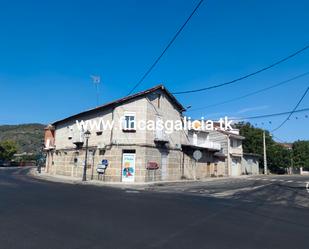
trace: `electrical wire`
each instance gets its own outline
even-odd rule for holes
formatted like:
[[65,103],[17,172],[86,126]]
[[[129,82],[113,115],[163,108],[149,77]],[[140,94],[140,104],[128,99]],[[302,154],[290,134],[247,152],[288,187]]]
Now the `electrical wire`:
[[128,95],[130,95],[144,80],[150,73],[163,56],[176,39],[185,27],[197,10],[200,6],[202,4],[203,0],[200,0],[194,9],[184,23],[178,30],[176,33],[165,48],[162,53],[158,56],[154,62],[150,67],[144,74],[135,86],[129,91]]
[[273,132],[281,128],[289,119],[292,115],[292,114],[296,112],[296,110],[301,103],[302,101],[305,97],[309,90],[309,86],[305,91],[301,98],[298,102],[294,108],[290,113],[286,119],[277,127],[270,132]]
[[309,107],[307,108],[301,109],[293,111],[289,111],[278,113],[269,114],[257,116],[244,117],[240,118],[230,119],[228,120],[237,121],[248,120],[252,119],[256,119],[272,117],[285,115],[287,114],[305,112],[309,111]]
[[295,80],[308,75],[309,73],[309,72],[307,72],[293,77],[289,79],[283,81],[270,86],[244,95],[234,98],[224,101],[213,104],[207,106],[191,109],[187,110],[190,112],[193,112],[209,108],[214,107],[225,104],[240,100],[257,94],[263,92],[280,86]]
[[248,78],[262,72],[274,67],[294,57],[309,48],[309,45],[308,45],[303,48],[276,62],[268,66],[251,73],[241,77],[234,79],[230,81],[215,85],[198,89],[189,90],[174,92],[171,93],[173,94],[185,94],[199,92],[217,88],[232,84]]

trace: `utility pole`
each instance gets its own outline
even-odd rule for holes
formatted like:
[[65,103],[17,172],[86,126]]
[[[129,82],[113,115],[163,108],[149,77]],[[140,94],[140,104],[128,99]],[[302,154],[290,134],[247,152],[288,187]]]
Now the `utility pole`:
[[293,163],[294,165],[293,160],[293,150],[294,149],[290,148],[290,160],[291,162],[289,175],[290,173],[290,176],[293,172],[292,173],[293,169]]
[[264,174],[266,174],[267,176],[268,171],[267,166],[267,162],[266,147],[266,143],[265,134],[265,130],[263,130],[263,146],[264,162]]

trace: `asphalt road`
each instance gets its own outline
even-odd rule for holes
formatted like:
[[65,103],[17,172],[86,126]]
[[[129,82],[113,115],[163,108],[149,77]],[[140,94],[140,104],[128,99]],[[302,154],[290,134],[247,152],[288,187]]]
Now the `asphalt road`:
[[36,179],[26,175],[27,169],[18,169],[0,169],[0,249],[83,249],[128,248],[132,249],[165,248],[189,249],[194,248],[235,248],[239,249],[260,248],[281,248],[309,249],[309,194],[305,187],[309,177],[281,176],[253,177],[190,183],[161,184],[138,190],[49,182]]

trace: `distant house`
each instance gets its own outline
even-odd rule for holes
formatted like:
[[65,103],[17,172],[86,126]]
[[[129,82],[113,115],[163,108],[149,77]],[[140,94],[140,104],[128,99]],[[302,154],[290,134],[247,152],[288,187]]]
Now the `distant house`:
[[[163,85],[160,85],[138,93],[74,115],[55,122],[47,126],[45,130],[45,151],[47,152],[46,171],[51,174],[81,177],[85,160],[85,143],[84,132],[90,127],[80,126],[75,121],[91,122],[108,121],[121,124],[120,128],[116,125],[109,127],[99,127],[90,133],[87,166],[87,178],[98,178],[97,169],[103,162],[108,165],[102,178],[106,181],[121,182],[142,182],[187,179],[200,179],[212,176],[225,176],[241,174],[241,169],[239,165],[242,155],[241,136],[228,132],[207,132],[191,130],[176,130],[169,132],[156,126],[154,130],[140,129],[135,125],[141,120],[150,121],[184,121],[183,113],[185,109],[177,100]],[[192,156],[198,149],[201,153],[201,158],[196,159]]]
[[209,134],[210,140],[221,144],[221,151],[215,154],[225,159],[219,163],[224,165],[225,171],[223,175],[232,176],[238,176],[242,174],[242,160],[243,156],[242,141],[246,138],[239,135],[239,130],[235,129],[232,131],[227,131],[219,130],[211,131]]
[[258,175],[259,173],[259,161],[261,156],[257,154],[248,153],[244,153],[243,155],[242,168],[242,174],[247,175]]

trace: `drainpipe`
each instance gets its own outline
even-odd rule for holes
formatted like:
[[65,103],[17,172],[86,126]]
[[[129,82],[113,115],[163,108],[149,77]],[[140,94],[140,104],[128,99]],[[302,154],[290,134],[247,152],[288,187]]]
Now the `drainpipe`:
[[112,147],[113,140],[113,136],[114,122],[114,118],[115,106],[112,111],[112,121],[113,125],[111,129],[110,136],[110,144]]
[[184,170],[184,166],[185,156],[183,150],[182,152],[182,157],[181,170],[182,170],[181,175],[181,179],[184,179],[185,175]]
[[230,154],[230,135],[227,135],[227,162],[228,172],[228,176],[231,176],[231,164],[230,159],[231,161]]

